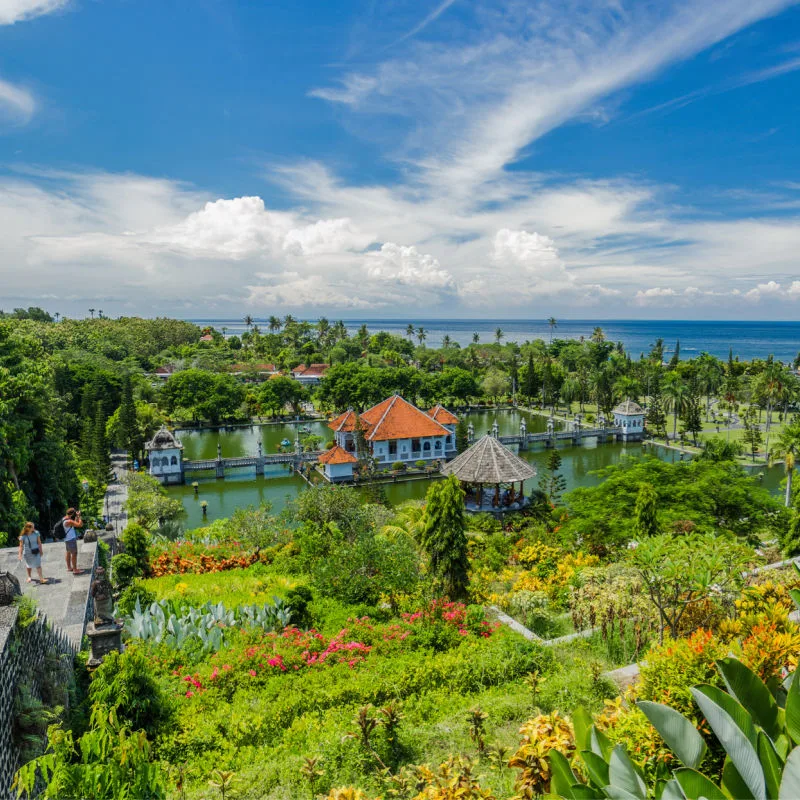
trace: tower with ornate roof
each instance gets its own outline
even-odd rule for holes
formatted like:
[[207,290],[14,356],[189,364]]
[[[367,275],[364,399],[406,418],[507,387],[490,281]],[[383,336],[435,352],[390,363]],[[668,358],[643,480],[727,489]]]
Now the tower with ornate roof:
[[614,425],[616,428],[621,429],[621,434],[622,441],[636,441],[644,438],[645,428],[644,424],[645,416],[645,411],[636,402],[629,400],[625,400],[613,409]]
[[163,484],[180,484],[184,483],[184,477],[182,457],[183,445],[164,424],[145,445],[149,461],[149,474],[156,478]]

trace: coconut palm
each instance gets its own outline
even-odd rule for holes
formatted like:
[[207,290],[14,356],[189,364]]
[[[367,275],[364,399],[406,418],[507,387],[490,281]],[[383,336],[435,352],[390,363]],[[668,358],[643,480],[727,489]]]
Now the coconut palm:
[[551,316],[547,321],[550,329],[550,344],[552,344],[553,334],[554,330],[558,324],[556,318]]
[[478,332],[474,332],[472,335],[472,340],[473,344],[478,344],[480,340],[480,336]]
[[676,439],[677,423],[678,418],[685,409],[688,397],[688,390],[680,375],[676,372],[671,372],[666,375],[663,383],[662,392],[665,399],[665,408],[673,413],[673,439]]
[[396,512],[391,522],[381,528],[381,532],[389,541],[394,541],[405,536],[410,536],[414,541],[419,542],[424,528],[424,507],[420,502],[411,501],[402,504],[396,508]]
[[442,340],[442,346],[446,349],[450,347],[451,343],[451,339],[449,335],[445,334],[445,335]]
[[406,328],[406,336],[410,338],[414,336],[415,332],[415,328],[413,324],[408,324]]
[[497,344],[499,345],[504,337],[504,333],[501,328],[498,327],[495,331],[495,339]]
[[420,346],[424,346],[424,343],[427,337],[427,333],[423,327],[419,326],[416,331],[416,335],[419,342]]
[[102,319],[103,317],[103,311],[104,310],[100,309],[98,311],[98,317]]
[[281,326],[281,319],[274,315],[270,315],[268,322],[268,328],[271,333],[275,333],[280,330]]
[[94,318],[95,309],[94,308],[90,308],[88,309],[92,319]]
[[787,482],[785,494],[785,506],[790,508],[792,493],[793,475],[797,453],[800,453],[800,420],[796,420],[786,426],[779,436],[777,445],[773,451],[773,455],[782,456],[785,466]]
[[243,320],[249,332],[254,320],[253,319],[252,315],[248,314],[246,314]]

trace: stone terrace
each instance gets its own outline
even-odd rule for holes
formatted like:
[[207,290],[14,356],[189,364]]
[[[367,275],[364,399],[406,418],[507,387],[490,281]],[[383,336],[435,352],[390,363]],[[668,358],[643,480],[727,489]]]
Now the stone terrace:
[[78,542],[78,568],[83,572],[76,576],[66,571],[64,542],[43,542],[43,575],[50,580],[47,585],[40,585],[36,579],[31,583],[26,583],[25,561],[18,561],[18,547],[0,549],[0,572],[7,571],[12,573],[19,581],[24,594],[35,599],[38,607],[52,625],[58,626],[78,651],[84,633],[89,603],[89,590],[96,557],[97,543]]

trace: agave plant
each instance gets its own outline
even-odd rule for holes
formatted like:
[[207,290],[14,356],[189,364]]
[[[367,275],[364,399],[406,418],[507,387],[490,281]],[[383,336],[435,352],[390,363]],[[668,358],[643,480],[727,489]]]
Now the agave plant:
[[282,598],[274,597],[273,604],[242,606],[233,611],[226,609],[222,603],[213,604],[209,602],[200,607],[175,608],[171,602],[163,600],[152,604],[142,610],[138,597],[133,612],[125,621],[127,631],[132,637],[157,642],[162,642],[174,649],[181,649],[190,643],[198,643],[203,651],[219,651],[225,643],[225,631],[234,627],[256,627],[269,631],[280,631],[291,623],[291,608]]
[[[720,783],[716,783],[698,770],[708,749],[706,743],[691,721],[670,706],[646,701],[636,703],[683,766],[673,770],[671,778],[654,787],[654,795],[661,800],[795,800],[800,797],[800,718],[800,680],[794,680],[796,672],[772,689],[738,659],[729,657],[716,662],[728,692],[705,683],[691,688],[692,696],[726,755]],[[551,791],[560,797],[575,800],[606,798],[613,800],[645,800],[650,795],[641,770],[631,759],[622,745],[615,745],[591,723],[587,713],[579,711],[574,718],[576,741],[588,780],[584,782],[577,778],[565,756],[554,750],[549,755],[552,771]]]

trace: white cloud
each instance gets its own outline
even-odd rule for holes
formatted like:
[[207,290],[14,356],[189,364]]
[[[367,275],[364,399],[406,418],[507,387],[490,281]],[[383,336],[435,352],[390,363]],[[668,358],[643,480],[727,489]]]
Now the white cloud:
[[36,110],[37,105],[34,97],[31,92],[24,88],[0,79],[0,124],[5,120],[13,124],[26,124],[32,117]]
[[0,25],[9,25],[39,16],[51,13],[67,5],[70,0],[0,0]]
[[390,242],[382,244],[380,250],[366,253],[366,271],[370,279],[389,284],[396,283],[408,286],[440,290],[453,288],[455,283],[451,273],[442,268],[438,260],[430,254],[421,254],[414,246],[403,246]]

